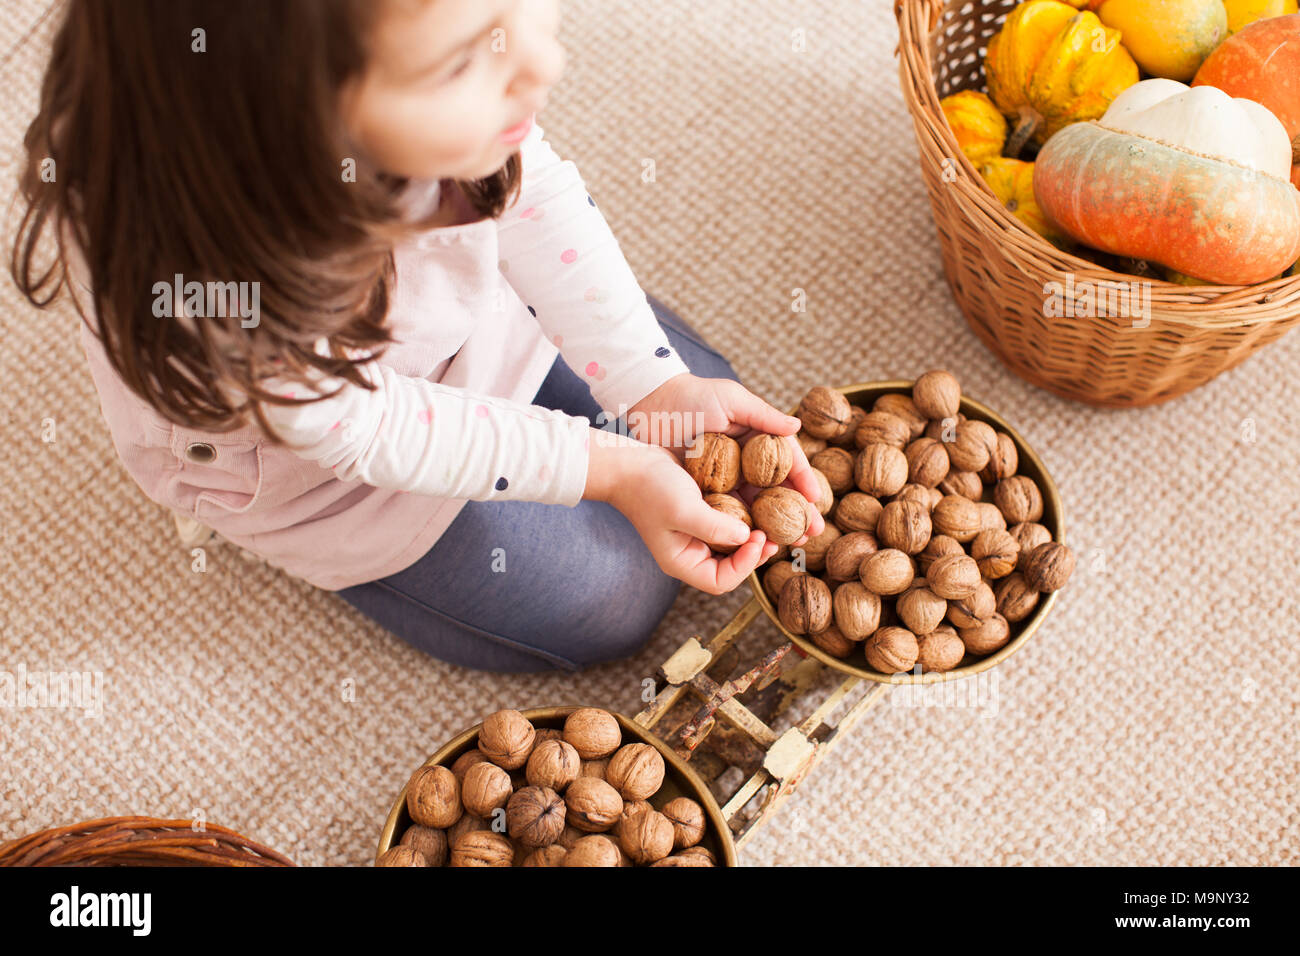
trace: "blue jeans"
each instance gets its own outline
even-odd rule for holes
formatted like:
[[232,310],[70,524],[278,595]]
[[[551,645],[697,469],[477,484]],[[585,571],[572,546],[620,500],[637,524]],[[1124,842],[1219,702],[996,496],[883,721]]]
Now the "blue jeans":
[[[405,641],[440,660],[466,667],[497,672],[576,671],[593,664],[633,655],[647,642],[676,599],[682,583],[661,571],[628,519],[604,502],[584,500],[574,507],[523,501],[469,501],[433,547],[410,567],[386,577],[337,591],[343,599]],[[681,319],[654,298],[647,297],[669,341],[696,376],[739,380],[732,366]],[[595,427],[601,411],[584,382],[558,356],[532,403],[588,417]],[[504,553],[505,571],[494,570],[495,556]]]

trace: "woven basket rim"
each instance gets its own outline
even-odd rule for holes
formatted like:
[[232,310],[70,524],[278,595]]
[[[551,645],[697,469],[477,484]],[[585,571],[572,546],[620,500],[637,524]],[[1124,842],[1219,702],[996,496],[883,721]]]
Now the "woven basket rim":
[[[1277,308],[1292,304],[1300,305],[1300,275],[1278,277],[1252,285],[1210,285],[1186,286],[1159,278],[1118,272],[1056,247],[1006,210],[961,149],[942,112],[930,58],[929,39],[942,25],[943,15],[950,5],[941,0],[894,0],[900,35],[898,53],[904,98],[920,141],[928,136],[938,142],[957,173],[949,184],[964,212],[982,231],[1002,236],[1028,258],[1064,281],[1068,274],[1082,281],[1117,283],[1144,282],[1150,285],[1151,314],[1163,322],[1201,329],[1234,328],[1275,322]],[[963,5],[970,0],[956,0]]]
[[0,866],[93,865],[92,860],[111,865],[115,861],[137,865],[295,866],[286,856],[221,825],[205,822],[202,830],[194,831],[192,819],[167,819],[132,815],[99,818],[43,829],[0,845]]

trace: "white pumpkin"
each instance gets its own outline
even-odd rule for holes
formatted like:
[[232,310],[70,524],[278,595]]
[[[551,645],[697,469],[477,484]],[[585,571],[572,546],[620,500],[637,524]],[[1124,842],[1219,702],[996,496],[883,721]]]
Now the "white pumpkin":
[[1291,173],[1292,149],[1290,138],[1281,122],[1270,110],[1253,100],[1232,97],[1213,86],[1190,87],[1174,80],[1155,78],[1141,81],[1119,94],[1098,122],[1101,127],[1151,140],[1208,158],[1222,160],[1289,181]]

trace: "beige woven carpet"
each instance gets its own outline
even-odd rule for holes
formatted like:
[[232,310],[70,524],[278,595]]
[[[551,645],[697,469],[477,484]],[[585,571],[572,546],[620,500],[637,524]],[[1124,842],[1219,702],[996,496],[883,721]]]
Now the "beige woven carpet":
[[[970,394],[1001,410],[1043,456],[1059,485],[1080,567],[1044,628],[971,701],[921,708],[879,704],[742,852],[746,864],[1277,864],[1297,861],[1300,708],[1299,485],[1300,338],[1293,334],[1197,392],[1164,408],[1103,412],[1049,396],[1009,374],[968,331],[947,290],[898,82],[892,3],[856,0],[569,0],[564,30],[571,65],[542,119],[558,151],[577,162],[644,286],[692,321],[733,362],[751,389],[783,408],[810,386],[911,376],[938,364],[957,371]],[[495,709],[583,701],[635,713],[643,679],[690,634],[712,635],[749,596],[744,588],[719,598],[687,589],[642,654],[579,676],[505,677],[464,671],[427,658],[371,624],[338,598],[214,547],[207,574],[192,573],[167,516],[139,492],[116,460],[68,310],[39,315],[1,282],[0,475],[0,669],[102,671],[104,712],[97,720],[55,708],[0,710],[0,838],[103,815],[205,816],[278,848],[302,864],[369,864],[389,804],[411,770],[449,736]],[[45,0],[10,0],[0,21],[1,91],[2,183],[11,191],[21,132],[34,106],[45,30],[24,41]],[[808,314],[790,312],[792,288],[807,289]],[[642,160],[655,160],[656,182],[641,182]],[[791,52],[793,30],[804,30],[806,51]],[[343,682],[355,681],[356,701],[344,702]]]

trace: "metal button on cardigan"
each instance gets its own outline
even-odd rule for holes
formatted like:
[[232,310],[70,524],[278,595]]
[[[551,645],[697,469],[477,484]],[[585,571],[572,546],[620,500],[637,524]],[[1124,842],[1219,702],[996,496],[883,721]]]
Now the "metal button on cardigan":
[[217,456],[217,452],[213,445],[203,442],[195,442],[188,445],[185,453],[188,460],[196,463],[207,464],[213,462]]

